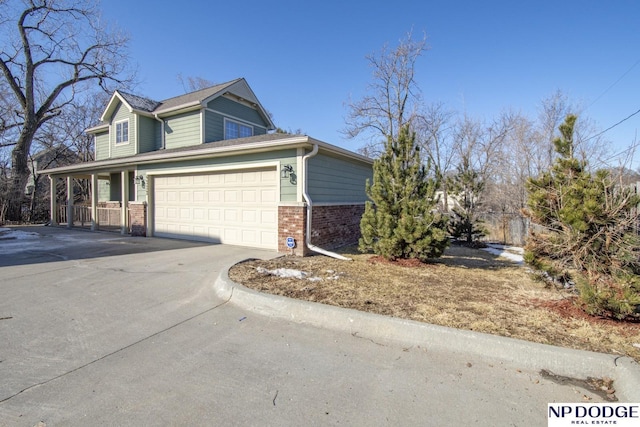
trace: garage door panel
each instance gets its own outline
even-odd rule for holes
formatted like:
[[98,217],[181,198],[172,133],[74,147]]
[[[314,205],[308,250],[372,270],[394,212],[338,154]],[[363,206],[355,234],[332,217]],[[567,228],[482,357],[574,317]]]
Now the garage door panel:
[[263,189],[261,190],[260,191],[260,201],[263,203],[276,203],[277,200],[276,195],[276,191],[271,189]]
[[208,238],[215,243],[221,243],[221,238],[222,232],[220,228],[218,227],[208,227]]
[[183,203],[188,203],[192,201],[192,192],[186,191],[180,191],[179,194],[180,202]]
[[265,210],[260,212],[260,217],[261,223],[265,224],[276,225],[277,223],[277,211],[273,210]]
[[276,184],[276,182],[277,174],[275,170],[270,170],[268,171],[264,171],[260,172],[260,181],[264,183]]
[[239,193],[238,190],[225,190],[224,193],[224,202],[227,203],[236,203],[240,201]]
[[193,192],[193,200],[192,198],[193,203],[203,203],[205,200],[205,192],[203,191],[197,191],[197,190]]
[[177,191],[173,190],[169,190],[166,194],[166,198],[167,202],[171,203],[174,202],[174,203],[179,201],[179,196]]
[[201,208],[194,208],[193,211],[193,217],[196,221],[201,222],[203,222],[206,218],[206,214],[205,209]]
[[238,214],[237,210],[233,209],[225,209],[224,212],[224,220],[225,222],[234,223],[238,221]]
[[208,194],[208,198],[207,200],[208,202],[219,203],[221,200],[221,191],[217,190],[211,190],[206,194]]
[[254,203],[258,201],[257,190],[253,189],[249,189],[251,190],[242,190],[241,197],[242,202],[245,203]]
[[209,209],[208,212],[208,217],[209,221],[216,222],[220,221],[222,217],[220,209]]
[[277,201],[278,175],[275,169],[267,170],[238,171],[204,174],[155,177],[154,182],[154,224],[156,236],[182,238],[273,249],[277,249]]
[[226,184],[235,184],[239,182],[239,174],[235,173],[229,173],[223,175],[223,182]]
[[258,174],[255,172],[247,172],[243,174],[242,175],[242,180],[241,178],[242,183],[247,184],[254,184],[258,182]]
[[267,231],[262,231],[261,234],[261,242],[267,244],[272,247],[277,247],[277,235],[275,232]]
[[242,213],[242,222],[244,223],[253,224],[257,224],[258,214],[259,213],[255,210],[243,210]]
[[242,237],[243,241],[250,242],[258,243],[257,236],[257,232],[253,230],[241,230],[242,233]]
[[239,241],[238,230],[234,228],[226,227],[228,228],[223,229],[223,242],[228,241]]

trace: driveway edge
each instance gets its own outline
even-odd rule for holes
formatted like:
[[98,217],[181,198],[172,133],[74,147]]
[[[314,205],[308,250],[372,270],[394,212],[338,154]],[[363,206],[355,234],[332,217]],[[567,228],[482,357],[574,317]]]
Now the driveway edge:
[[631,358],[587,351],[577,350],[530,342],[522,340],[434,325],[317,303],[298,300],[285,297],[261,293],[233,282],[228,276],[229,266],[221,271],[214,283],[214,288],[217,296],[237,306],[261,315],[343,332],[375,342],[386,341],[408,346],[419,346],[428,350],[443,351],[478,356],[519,369],[539,371],[545,369],[559,375],[582,379],[589,377],[600,378],[607,377],[613,379],[617,396],[627,402],[640,402],[640,365]]

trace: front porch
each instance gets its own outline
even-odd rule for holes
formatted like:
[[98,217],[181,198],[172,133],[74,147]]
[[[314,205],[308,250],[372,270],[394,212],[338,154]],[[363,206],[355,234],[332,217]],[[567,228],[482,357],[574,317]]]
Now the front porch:
[[[51,225],[57,226],[76,227],[86,228],[92,230],[101,230],[118,232],[135,236],[146,236],[147,222],[147,202],[138,202],[130,199],[135,189],[134,176],[127,171],[123,171],[116,174],[98,175],[99,174],[85,175],[50,176],[51,193],[50,219]],[[90,190],[90,206],[86,200],[79,203],[74,203],[74,180],[88,180]],[[116,188],[110,188],[107,194],[121,200],[99,201],[100,187],[109,188],[112,183],[117,184]],[[63,178],[66,184],[64,191],[59,192],[58,185]],[[64,197],[57,197],[61,192]]]
[[132,202],[127,203],[126,210],[126,217],[127,221],[123,224],[121,220],[122,216],[121,211],[120,202],[99,202],[97,208],[97,214],[93,220],[91,206],[79,205],[71,205],[71,208],[65,204],[59,205],[56,214],[56,224],[63,226],[115,232],[122,232],[124,224],[125,234],[130,234],[136,236],[145,236],[146,222],[137,220],[142,216],[146,217],[146,207],[144,203]]

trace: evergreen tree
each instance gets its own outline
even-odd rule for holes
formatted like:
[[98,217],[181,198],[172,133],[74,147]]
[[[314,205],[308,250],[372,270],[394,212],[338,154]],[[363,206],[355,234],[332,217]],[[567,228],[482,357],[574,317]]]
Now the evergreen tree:
[[457,239],[464,239],[467,243],[471,243],[476,240],[485,235],[486,231],[482,225],[482,220],[478,218],[478,210],[480,206],[480,196],[484,188],[484,182],[477,171],[472,168],[469,156],[464,155],[458,167],[456,175],[453,177],[449,186],[451,194],[455,196],[458,205],[452,208],[453,215],[449,229],[452,236]]
[[360,226],[362,235],[359,246],[361,251],[371,251],[388,259],[407,258],[414,258],[424,262],[428,259],[441,256],[448,245],[448,239],[446,231],[447,219],[436,211],[438,201],[436,195],[437,183],[435,179],[428,177],[429,164],[423,165],[419,149],[415,142],[415,135],[406,124],[401,129],[397,140],[390,137],[385,145],[385,150],[381,157],[374,162],[373,184],[367,182],[366,192],[371,200],[367,202]]
[[529,213],[533,223],[542,226],[543,231],[531,233],[527,246],[527,261],[545,269],[555,276],[571,276],[577,283],[581,299],[589,313],[623,318],[633,315],[640,305],[640,263],[638,259],[640,244],[635,228],[636,215],[634,211],[640,200],[630,189],[614,185],[608,171],[598,171],[594,174],[588,173],[586,162],[576,159],[574,155],[573,130],[577,117],[570,114],[559,128],[561,137],[553,141],[558,157],[551,169],[545,172],[538,178],[529,180],[527,186],[529,197]]

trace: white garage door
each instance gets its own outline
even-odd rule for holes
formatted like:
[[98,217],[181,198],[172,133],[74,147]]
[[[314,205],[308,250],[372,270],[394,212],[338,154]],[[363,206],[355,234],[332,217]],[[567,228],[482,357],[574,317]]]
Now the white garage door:
[[161,237],[180,238],[262,248],[277,249],[277,174],[275,168],[255,170],[168,176],[159,176],[154,178],[154,217],[155,235]]

